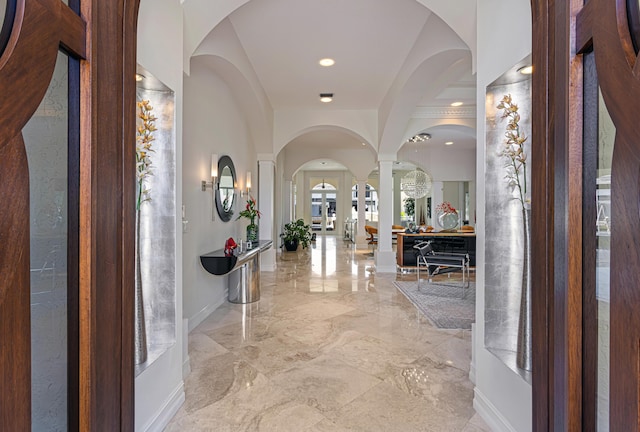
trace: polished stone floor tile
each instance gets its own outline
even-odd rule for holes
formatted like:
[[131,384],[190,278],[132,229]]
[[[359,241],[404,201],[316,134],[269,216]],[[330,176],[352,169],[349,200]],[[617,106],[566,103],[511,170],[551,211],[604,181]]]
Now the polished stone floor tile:
[[223,304],[189,335],[189,353],[192,373],[185,380],[186,402],[168,426],[167,431],[191,431],[340,432],[344,431],[427,432],[488,432],[489,428],[472,408],[473,386],[468,378],[471,349],[470,331],[437,329],[394,287],[393,280],[416,278],[411,274],[376,274],[372,256],[365,251],[357,251],[338,237],[320,237],[309,250],[291,253],[278,251],[278,271],[261,273],[261,301],[247,305]]

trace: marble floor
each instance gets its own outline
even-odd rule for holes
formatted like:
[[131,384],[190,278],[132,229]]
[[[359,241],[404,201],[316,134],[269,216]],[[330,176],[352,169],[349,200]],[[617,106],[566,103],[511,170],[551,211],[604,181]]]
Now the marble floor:
[[278,253],[278,271],[261,273],[261,301],[247,305],[224,304],[189,335],[189,352],[192,372],[185,381],[186,401],[165,431],[300,431],[317,432],[365,431],[449,431],[476,432],[490,430],[472,408],[473,386],[468,377],[471,348],[470,331],[440,330],[430,325],[392,284],[396,277],[411,278],[415,275],[375,274],[372,256],[365,251],[356,251],[339,237],[320,237],[308,251]]

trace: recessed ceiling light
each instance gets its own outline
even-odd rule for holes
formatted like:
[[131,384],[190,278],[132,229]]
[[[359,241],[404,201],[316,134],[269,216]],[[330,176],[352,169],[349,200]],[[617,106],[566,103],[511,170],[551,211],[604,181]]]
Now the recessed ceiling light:
[[452,141],[447,141],[449,142],[445,142],[445,145],[452,145],[455,143]]
[[363,141],[362,146],[366,146],[366,142],[365,144]]
[[144,78],[145,80],[145,76],[141,74],[137,73],[136,72],[135,78],[137,82],[139,82],[143,80]]
[[518,69],[518,72],[524,75],[529,75],[533,73],[533,66],[531,65],[527,66],[525,66]]
[[322,165],[326,165],[327,162],[323,161],[321,163]]
[[324,58],[319,61],[319,64],[324,67],[329,67],[334,65],[335,64],[335,60],[331,58]]
[[463,102],[457,101],[450,104],[452,105],[450,106],[454,107],[458,107],[463,105]]
[[321,93],[320,96],[320,101],[324,103],[328,103],[332,101],[333,99],[333,93]]

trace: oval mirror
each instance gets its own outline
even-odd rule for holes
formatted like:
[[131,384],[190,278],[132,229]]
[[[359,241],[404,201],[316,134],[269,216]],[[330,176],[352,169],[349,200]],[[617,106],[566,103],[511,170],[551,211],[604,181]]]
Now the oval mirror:
[[236,181],[236,174],[234,165],[230,157],[224,156],[219,159],[218,166],[219,177],[218,182],[218,189],[216,192],[216,209],[222,221],[229,221],[233,214],[233,207],[235,200],[235,190],[234,186]]
[[1,25],[0,30],[0,56],[4,52],[9,40],[13,26],[15,15],[17,0],[0,0],[0,21]]

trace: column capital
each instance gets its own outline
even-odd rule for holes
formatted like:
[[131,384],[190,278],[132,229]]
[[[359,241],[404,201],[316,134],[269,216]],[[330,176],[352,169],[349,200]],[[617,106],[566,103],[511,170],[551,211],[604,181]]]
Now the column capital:
[[276,159],[274,154],[272,153],[258,153],[257,155],[257,159],[258,163],[265,162],[271,162],[275,163]]

